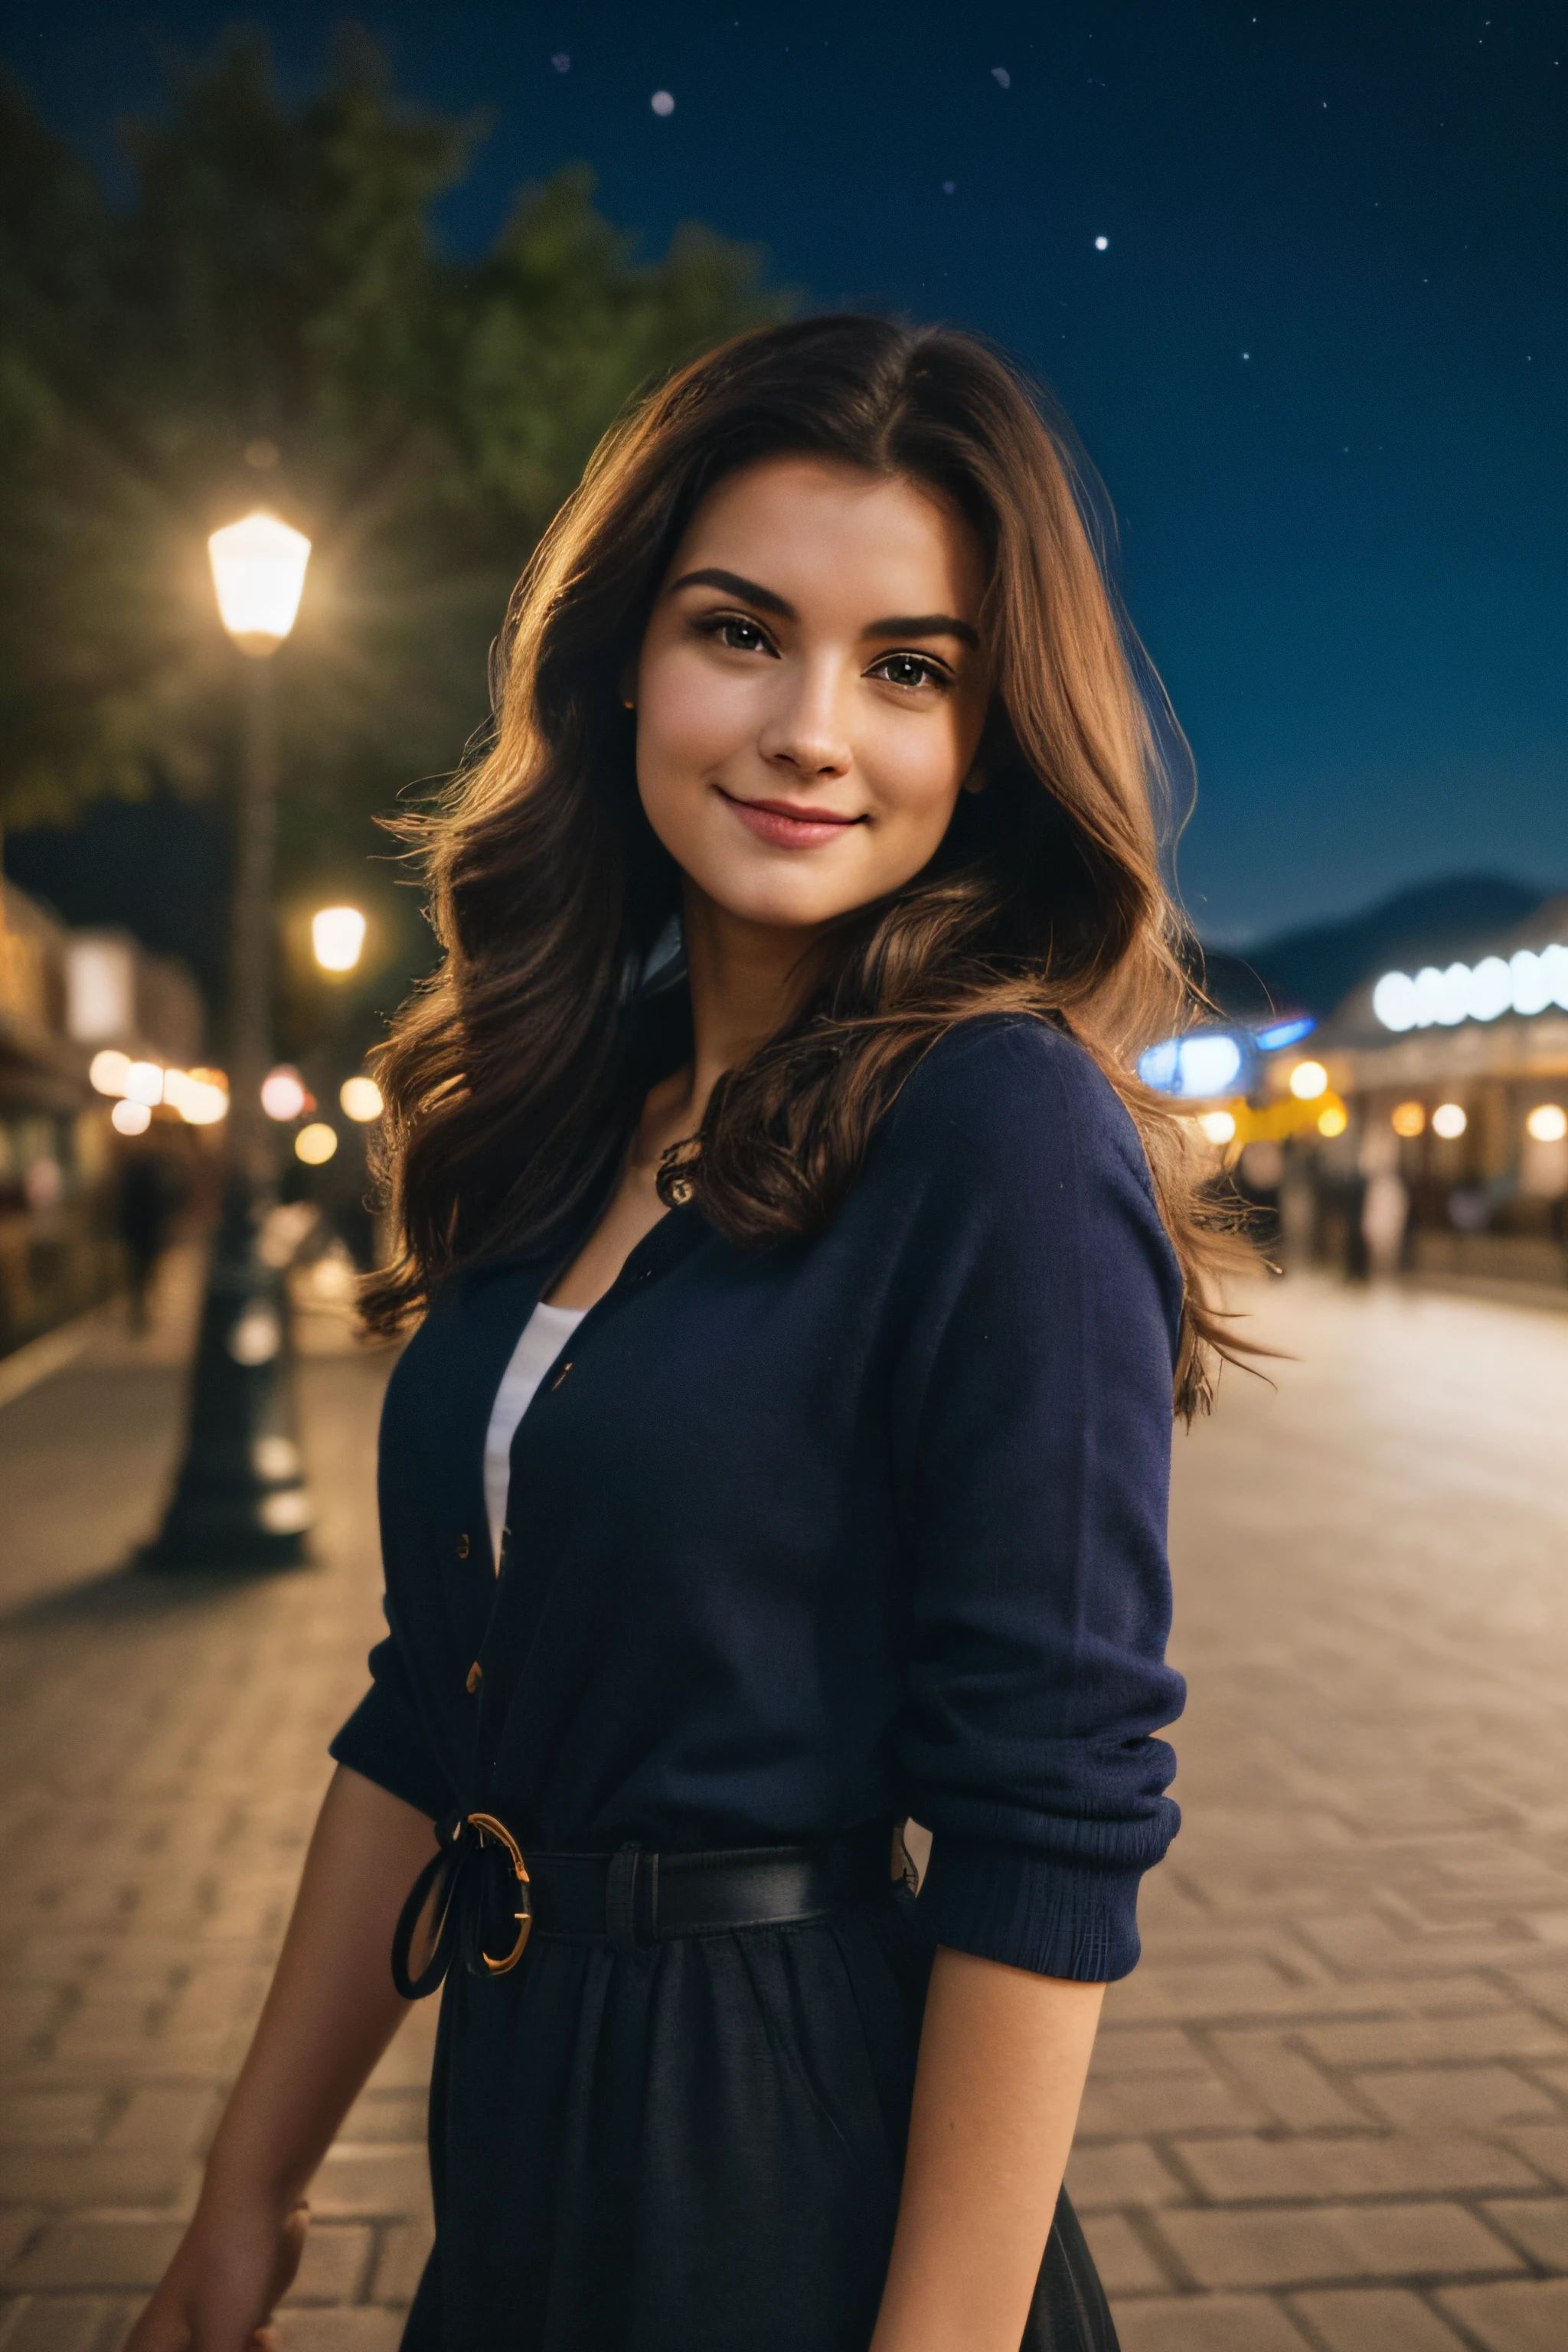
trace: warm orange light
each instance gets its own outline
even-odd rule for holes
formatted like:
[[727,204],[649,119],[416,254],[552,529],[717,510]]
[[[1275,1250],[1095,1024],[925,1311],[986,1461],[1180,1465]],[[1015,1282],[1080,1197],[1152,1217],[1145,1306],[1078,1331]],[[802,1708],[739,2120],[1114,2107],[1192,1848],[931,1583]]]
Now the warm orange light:
[[1406,1101],[1395,1107],[1391,1115],[1391,1123],[1396,1134],[1407,1139],[1418,1137],[1424,1130],[1426,1124],[1426,1112],[1423,1105],[1415,1101]]
[[1331,1139],[1344,1133],[1349,1124],[1347,1112],[1342,1106],[1336,1103],[1331,1105],[1322,1111],[1316,1121],[1319,1133]]

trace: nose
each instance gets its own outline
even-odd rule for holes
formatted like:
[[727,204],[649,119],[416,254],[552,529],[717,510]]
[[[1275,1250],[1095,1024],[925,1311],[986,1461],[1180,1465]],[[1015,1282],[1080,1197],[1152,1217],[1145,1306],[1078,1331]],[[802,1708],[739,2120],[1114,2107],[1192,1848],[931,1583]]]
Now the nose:
[[779,691],[759,739],[759,750],[763,760],[803,782],[839,776],[848,772],[853,755],[838,705],[837,681],[834,667],[825,664],[782,665]]

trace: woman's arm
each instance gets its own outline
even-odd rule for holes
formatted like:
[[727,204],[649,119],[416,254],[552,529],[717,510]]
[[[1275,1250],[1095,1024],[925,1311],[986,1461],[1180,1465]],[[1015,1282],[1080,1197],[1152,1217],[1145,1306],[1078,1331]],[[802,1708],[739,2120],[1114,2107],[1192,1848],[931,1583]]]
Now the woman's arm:
[[1103,1998],[1104,1986],[1042,1977],[942,1947],[935,1956],[924,2017],[899,2220],[872,2352],[1017,2352],[1066,2166]]
[[126,2352],[237,2352],[275,2342],[267,2322],[298,2266],[309,2218],[303,2193],[345,2114],[408,2010],[391,1982],[390,1950],[398,1913],[434,1843],[431,1822],[373,1782],[340,1765],[321,1806],[280,1958],[251,2046],[216,2135],[197,2209],[174,2260],[130,2338]]

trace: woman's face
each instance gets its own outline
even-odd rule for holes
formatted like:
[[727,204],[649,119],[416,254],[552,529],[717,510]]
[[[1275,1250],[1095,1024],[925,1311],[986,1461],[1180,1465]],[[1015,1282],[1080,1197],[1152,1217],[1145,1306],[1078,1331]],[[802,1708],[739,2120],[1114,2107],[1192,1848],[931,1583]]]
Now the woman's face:
[[975,760],[989,695],[978,629],[984,579],[980,544],[957,509],[927,488],[805,455],[763,460],[721,483],[699,509],[662,583],[628,690],[636,697],[637,782],[648,820],[695,889],[735,919],[778,929],[818,927],[898,887],[925,866],[939,846]]

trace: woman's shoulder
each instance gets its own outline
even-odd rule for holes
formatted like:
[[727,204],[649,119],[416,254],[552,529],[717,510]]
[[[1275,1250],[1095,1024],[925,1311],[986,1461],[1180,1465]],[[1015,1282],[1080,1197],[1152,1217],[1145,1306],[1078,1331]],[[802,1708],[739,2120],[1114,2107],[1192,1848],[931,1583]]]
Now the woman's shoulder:
[[1146,1157],[1133,1120],[1118,1093],[1090,1053],[1066,1031],[1042,1017],[992,1013],[955,1024],[923,1057],[903,1089],[889,1124],[889,1141],[898,1154],[967,1162],[994,1171],[1003,1158],[1017,1176],[1036,1169],[1065,1181],[1068,1171],[1115,1166],[1152,1197]]

